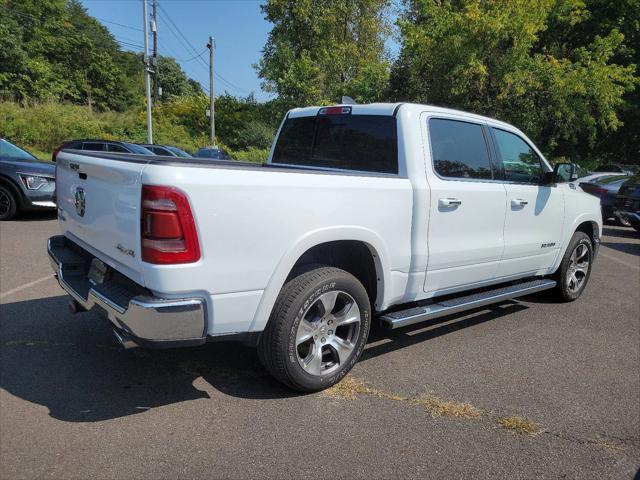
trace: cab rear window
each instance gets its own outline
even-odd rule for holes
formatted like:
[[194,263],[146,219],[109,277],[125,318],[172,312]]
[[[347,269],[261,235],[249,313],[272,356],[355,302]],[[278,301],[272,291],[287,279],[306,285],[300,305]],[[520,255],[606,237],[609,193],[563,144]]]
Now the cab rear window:
[[309,117],[289,118],[284,122],[274,150],[272,163],[368,172],[398,174],[397,126],[395,117],[384,115],[347,115],[321,115]]

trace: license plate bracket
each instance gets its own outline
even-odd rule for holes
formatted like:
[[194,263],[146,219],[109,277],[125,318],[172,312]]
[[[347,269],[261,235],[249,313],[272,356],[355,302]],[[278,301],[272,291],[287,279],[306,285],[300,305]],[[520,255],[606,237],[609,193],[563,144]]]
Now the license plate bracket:
[[93,258],[91,262],[90,268],[88,273],[88,277],[90,282],[95,285],[99,285],[109,278],[110,271],[108,266],[103,262],[97,258]]

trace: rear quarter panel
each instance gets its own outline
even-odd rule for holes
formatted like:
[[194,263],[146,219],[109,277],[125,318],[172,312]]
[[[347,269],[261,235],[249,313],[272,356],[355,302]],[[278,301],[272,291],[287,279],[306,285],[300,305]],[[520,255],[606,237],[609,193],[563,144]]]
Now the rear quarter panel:
[[[405,281],[411,258],[412,189],[408,179],[394,176],[350,175],[274,170],[267,168],[233,169],[168,166],[149,164],[142,174],[142,184],[175,185],[187,194],[196,219],[202,254],[200,261],[189,265],[160,266],[144,264],[144,277],[148,287],[156,291],[178,296],[182,292],[202,291],[211,298],[209,334],[263,329],[278,293],[295,262],[309,248],[324,242],[338,240],[359,240],[365,242],[376,256],[380,277],[379,295],[384,296],[403,289],[391,286],[390,282]],[[405,275],[392,275],[394,271]]]

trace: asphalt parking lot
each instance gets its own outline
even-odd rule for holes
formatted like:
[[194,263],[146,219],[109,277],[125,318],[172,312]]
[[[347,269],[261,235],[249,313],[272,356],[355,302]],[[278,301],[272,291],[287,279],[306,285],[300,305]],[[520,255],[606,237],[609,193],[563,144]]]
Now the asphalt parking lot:
[[[155,351],[124,351],[119,347],[106,322],[93,313],[71,316],[66,308],[67,299],[51,275],[44,240],[58,231],[54,217],[45,214],[0,224],[0,477],[5,478],[174,478],[178,477],[285,478],[431,478],[454,477],[518,478],[634,478],[640,466],[640,237],[630,229],[607,227],[590,282],[581,300],[570,304],[554,304],[542,295],[390,333],[375,330],[362,358],[345,385],[330,392],[303,396],[284,390],[262,370],[254,350],[234,344],[210,344],[194,349]],[[532,427],[532,435],[504,427],[513,415]]]

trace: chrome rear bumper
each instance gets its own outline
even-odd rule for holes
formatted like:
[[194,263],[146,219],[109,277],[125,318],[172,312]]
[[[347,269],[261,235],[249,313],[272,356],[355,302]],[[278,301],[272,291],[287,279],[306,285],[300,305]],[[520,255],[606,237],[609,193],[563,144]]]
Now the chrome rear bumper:
[[88,278],[88,272],[94,256],[64,236],[53,236],[48,241],[48,252],[52,268],[61,287],[85,310],[89,310],[96,306],[105,312],[113,327],[117,338],[125,347],[138,346],[167,348],[203,344],[206,340],[206,304],[203,298],[164,299],[152,295],[150,291],[110,268],[108,278],[98,284]]

